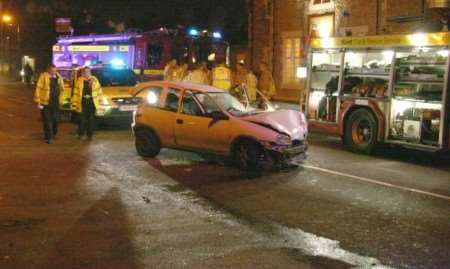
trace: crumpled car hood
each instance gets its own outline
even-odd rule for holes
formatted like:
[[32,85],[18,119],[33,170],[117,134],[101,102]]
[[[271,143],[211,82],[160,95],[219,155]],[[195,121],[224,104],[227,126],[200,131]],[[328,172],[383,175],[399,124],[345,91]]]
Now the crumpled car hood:
[[272,112],[266,112],[254,115],[248,116],[242,119],[244,120],[270,128],[282,133],[288,134],[292,139],[305,139],[307,131],[307,123],[305,122],[305,118],[302,113],[298,111],[288,110],[280,110]]

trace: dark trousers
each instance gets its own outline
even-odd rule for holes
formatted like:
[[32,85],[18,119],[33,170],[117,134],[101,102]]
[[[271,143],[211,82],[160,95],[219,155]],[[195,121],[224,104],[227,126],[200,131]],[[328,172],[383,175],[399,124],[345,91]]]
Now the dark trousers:
[[95,107],[93,103],[92,99],[83,99],[82,104],[82,111],[79,115],[79,122],[78,135],[81,136],[87,135],[88,137],[92,137],[94,133],[95,123]]
[[59,115],[59,107],[57,106],[44,106],[44,107],[41,111],[42,120],[43,124],[44,136],[45,140],[50,140],[53,138],[52,137],[56,136],[58,131]]

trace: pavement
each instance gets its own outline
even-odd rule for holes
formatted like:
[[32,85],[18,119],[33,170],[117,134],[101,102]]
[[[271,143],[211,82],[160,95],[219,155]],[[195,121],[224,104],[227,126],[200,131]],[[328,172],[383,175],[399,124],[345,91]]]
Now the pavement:
[[213,158],[205,159],[193,153],[165,150],[155,159],[145,160],[137,156],[128,122],[111,124],[97,132],[93,141],[76,140],[75,126],[67,122],[62,123],[59,137],[50,145],[43,143],[39,113],[32,101],[32,90],[15,83],[0,82],[0,239],[0,268],[10,269],[37,268],[286,268],[450,268],[450,163],[433,156],[405,150],[384,148],[371,157],[346,152],[338,139],[316,134],[311,134],[309,158],[303,167],[283,173],[265,173],[261,178],[249,179],[233,168],[223,166]]

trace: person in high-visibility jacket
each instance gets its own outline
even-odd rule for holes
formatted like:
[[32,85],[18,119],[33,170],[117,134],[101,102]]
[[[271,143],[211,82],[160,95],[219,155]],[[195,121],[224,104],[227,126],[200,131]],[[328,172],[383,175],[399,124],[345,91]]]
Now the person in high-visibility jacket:
[[169,81],[173,81],[178,67],[177,65],[177,61],[174,59],[170,61],[169,61],[166,65],[163,72],[164,78],[164,80]]
[[252,103],[256,101],[257,99],[257,94],[258,80],[255,74],[251,71],[249,71],[246,75],[243,83],[244,83],[246,87],[247,93],[250,103]]
[[203,61],[202,60],[201,65],[202,67],[207,76],[208,80],[208,85],[211,85],[212,77],[212,73],[210,69],[209,70],[207,62]]
[[186,77],[188,74],[188,65],[186,64],[180,64],[175,67],[171,76],[171,79],[174,81],[183,81]]
[[75,84],[74,90],[74,94],[72,98],[72,104],[75,109],[79,114],[78,137],[81,139],[85,134],[90,140],[93,136],[94,132],[95,122],[94,123],[96,109],[98,108],[103,97],[102,89],[99,81],[96,77],[92,76],[90,68],[86,67],[82,69],[82,75],[78,78]]
[[201,64],[198,64],[195,69],[191,72],[189,74],[184,80],[184,81],[197,84],[209,85],[209,82],[207,74]]
[[236,70],[233,74],[232,88],[237,87],[244,83],[247,75],[249,73],[244,64],[240,63],[239,62],[236,66]]
[[49,144],[52,138],[53,138],[57,135],[58,129],[60,106],[64,100],[64,82],[62,77],[58,74],[55,65],[50,65],[45,72],[41,73],[37,82],[35,92],[34,101],[37,103],[40,110],[43,124],[44,136],[45,142]]
[[218,64],[212,71],[212,86],[222,90],[229,91],[231,88],[232,73],[230,68],[229,68],[224,64]]
[[262,63],[261,65],[260,63],[260,68],[261,74],[259,79],[258,88],[269,100],[276,94],[276,89],[274,80],[271,72],[266,64]]

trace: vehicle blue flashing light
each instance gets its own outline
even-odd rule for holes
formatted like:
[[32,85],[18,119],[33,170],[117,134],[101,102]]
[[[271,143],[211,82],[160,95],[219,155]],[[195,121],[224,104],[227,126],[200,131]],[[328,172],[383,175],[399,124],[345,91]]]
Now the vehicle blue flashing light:
[[190,29],[189,31],[189,35],[194,36],[199,36],[200,34],[198,30],[196,29]]
[[121,68],[125,66],[125,62],[121,59],[119,58],[115,58],[113,59],[112,59],[110,63],[111,63],[111,65],[115,68]]
[[219,32],[213,32],[213,38],[220,39],[222,38],[222,34]]

